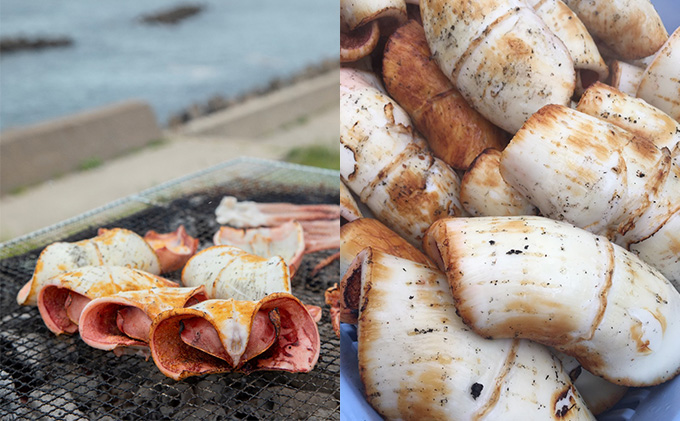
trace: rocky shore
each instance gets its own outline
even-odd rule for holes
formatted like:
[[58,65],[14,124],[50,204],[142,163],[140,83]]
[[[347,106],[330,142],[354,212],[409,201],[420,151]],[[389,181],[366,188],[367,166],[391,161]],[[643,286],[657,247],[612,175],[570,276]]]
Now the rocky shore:
[[3,37],[0,41],[0,52],[4,53],[21,51],[24,50],[35,50],[58,47],[66,47],[73,44],[73,39],[66,37],[43,37],[31,38],[20,36],[14,37]]
[[287,78],[277,78],[273,79],[265,86],[258,87],[246,93],[233,97],[225,97],[221,95],[215,95],[202,103],[195,103],[178,113],[170,117],[167,123],[168,128],[176,128],[194,119],[214,113],[242,103],[252,98],[266,94],[338,68],[339,64],[339,59],[328,59],[316,64],[307,66],[305,69]]
[[181,5],[159,12],[146,15],[141,18],[142,22],[150,24],[176,24],[183,20],[195,15],[204,10],[204,5],[194,5],[188,4],[186,5]]

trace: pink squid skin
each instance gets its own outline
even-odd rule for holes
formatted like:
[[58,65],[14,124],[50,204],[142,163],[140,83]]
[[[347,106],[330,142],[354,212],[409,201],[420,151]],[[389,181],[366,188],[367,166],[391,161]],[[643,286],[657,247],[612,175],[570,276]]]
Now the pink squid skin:
[[286,203],[258,203],[257,208],[263,213],[268,215],[267,225],[273,226],[278,225],[291,220],[297,220],[301,222],[306,221],[310,221],[324,219],[339,219],[340,215],[340,207],[337,205],[324,204],[306,205],[298,205]]
[[305,253],[311,253],[322,250],[340,248],[340,218],[331,220],[301,221],[305,236]]
[[38,300],[38,306],[41,316],[49,330],[57,335],[65,333],[70,334],[74,333],[78,331],[78,326],[77,321],[83,308],[91,300],[83,295],[58,286],[50,285],[40,290]]
[[148,358],[150,354],[148,344],[151,325],[154,318],[162,311],[177,307],[188,307],[208,299],[205,293],[205,288],[201,286],[196,288],[164,288],[127,292],[95,299],[84,309],[79,320],[81,338],[90,346],[104,350],[113,350],[116,355],[127,353],[131,350]]
[[[192,308],[181,310],[177,309],[163,313],[153,322],[150,343],[153,357],[160,371],[166,375],[177,380],[196,375],[226,372],[249,372],[263,370],[280,370],[292,372],[307,372],[312,370],[318,359],[320,348],[320,339],[316,323],[305,305],[288,293],[274,293],[257,302],[234,302],[238,303],[251,303],[253,314],[245,350],[236,364],[223,345],[223,340],[227,340],[210,319],[204,318],[207,314]],[[219,314],[213,313],[213,317],[221,318]]]
[[267,258],[272,257],[272,251],[277,251],[281,244],[286,244],[291,238],[295,238],[297,244],[292,252],[292,257],[284,256],[289,269],[291,278],[300,266],[303,257],[305,253],[305,241],[303,229],[299,222],[290,220],[278,226],[268,227],[244,228],[234,228],[227,226],[222,226],[218,232],[213,236],[213,241],[215,245],[231,245],[242,249],[250,253],[257,254],[256,250],[261,247],[266,247],[270,251],[260,256]]
[[183,225],[180,225],[176,231],[168,233],[159,233],[150,229],[143,237],[154,250],[161,264],[161,273],[167,273],[181,269],[186,263],[195,253],[199,244],[199,240],[188,235]]

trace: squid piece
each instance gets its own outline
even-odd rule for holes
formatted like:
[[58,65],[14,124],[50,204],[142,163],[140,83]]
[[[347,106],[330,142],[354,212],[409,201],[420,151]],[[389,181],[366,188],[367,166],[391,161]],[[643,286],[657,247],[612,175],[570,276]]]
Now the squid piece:
[[641,79],[645,69],[617,60],[611,62],[611,86],[631,96],[636,96]]
[[340,252],[341,269],[340,274],[341,278],[345,274],[349,265],[355,258],[358,253],[367,247],[371,247],[375,250],[381,251],[394,256],[411,260],[415,262],[433,267],[437,267],[428,257],[415,247],[379,221],[371,218],[362,218],[342,226],[340,232],[341,243]]
[[609,70],[599,52],[595,42],[583,23],[573,11],[562,0],[531,0],[527,2],[533,7],[536,13],[548,27],[566,46],[573,60],[576,73],[576,94],[579,95],[595,81],[604,81],[609,75]]
[[153,321],[161,312],[179,307],[188,307],[208,299],[203,286],[192,288],[153,288],[149,290],[123,291],[113,295],[97,298],[89,302],[84,308],[79,319],[79,327],[80,335],[84,342],[97,349],[113,351],[117,356],[125,354],[140,354],[148,358],[150,351],[148,345],[151,325]]
[[403,107],[413,120],[414,125],[425,138],[434,155],[455,169],[465,170],[479,153],[488,148],[502,150],[507,143],[506,134],[472,108],[453,86],[433,60],[422,26],[415,21],[410,21],[392,34],[388,40],[384,51],[382,71],[386,89],[390,96]]
[[153,230],[148,231],[143,238],[153,249],[158,257],[160,264],[162,273],[169,273],[180,269],[185,265],[189,258],[195,254],[199,244],[199,240],[188,235],[183,225],[180,225],[175,232],[161,234]]
[[462,218],[441,220],[432,225],[424,241],[425,252],[445,271],[460,317],[477,333],[488,338],[525,338],[553,347],[576,358],[585,369],[616,384],[627,386],[651,386],[670,380],[680,372],[680,294],[668,280],[633,254],[601,237],[563,222],[539,217],[492,217],[488,218]]
[[328,288],[324,293],[325,302],[330,308],[330,316],[333,330],[339,338],[340,336],[340,331],[341,295],[340,290],[336,282],[332,287]]
[[122,291],[141,290],[146,290],[156,287],[178,287],[177,283],[139,270],[116,266],[83,266],[74,271],[60,274],[51,278],[44,283],[38,294],[37,303],[42,318],[49,330],[58,335],[64,333],[72,334],[78,331],[79,319],[84,308],[93,299],[112,295]]
[[300,222],[314,220],[340,219],[340,206],[328,204],[306,205],[299,205],[287,203],[261,203],[249,201],[240,201],[232,196],[225,196],[215,211],[217,223],[224,225],[229,225],[239,228],[251,228],[263,226],[275,226],[295,219]]
[[661,47],[668,37],[662,21],[660,17],[649,0],[623,0],[601,1],[579,0],[563,0],[567,5],[575,12],[591,34],[601,41],[619,57],[626,59],[640,59],[655,53]]
[[190,376],[237,371],[246,373],[261,370],[279,370],[293,372],[310,372],[318,360],[320,348],[320,338],[316,324],[303,304],[295,297],[286,293],[276,293],[267,296],[258,301],[218,300],[207,300],[188,308],[177,308],[161,313],[152,324],[149,344],[154,362],[163,374],[176,380],[182,379]]
[[583,369],[576,359],[558,351],[554,351],[555,355],[559,358],[565,371],[568,372],[573,383],[583,398],[591,412],[596,416],[612,408],[626,393],[629,389],[628,387],[614,384]]
[[341,215],[341,219],[345,221],[350,222],[363,217],[362,213],[357,204],[354,198],[349,190],[345,184],[341,182],[340,185],[340,197]]
[[425,32],[434,59],[445,74],[458,89],[469,104],[494,124],[511,133],[515,133],[529,116],[546,104],[561,104],[567,106],[574,92],[576,78],[573,61],[569,52],[562,41],[554,35],[537,14],[524,1],[518,0],[422,0],[421,10]]
[[546,348],[530,341],[513,339],[487,340],[471,331],[458,316],[444,275],[439,271],[411,261],[387,255],[369,248],[358,255],[357,274],[353,276],[360,281],[361,300],[358,328],[358,348],[359,370],[368,402],[386,419],[524,419],[530,413],[536,420],[590,420],[594,419],[557,358]]
[[600,83],[596,83],[585,91],[576,108],[580,112],[593,116],[613,124],[637,135],[649,139],[660,149],[665,147],[672,151],[680,142],[680,123],[662,111],[643,100],[626,94],[610,86]]
[[339,240],[340,218],[331,220],[303,221],[301,223],[304,232],[305,246],[305,253],[311,253],[323,250],[339,248]]
[[224,245],[208,247],[193,256],[187,263],[182,272],[182,285],[190,287],[197,287],[203,285],[206,289],[207,296],[212,299],[227,299],[231,298],[238,300],[257,301],[272,293],[279,292],[291,293],[291,287],[289,270],[282,256],[275,256],[268,259],[248,253],[236,247]]
[[341,32],[340,37],[340,61],[344,63],[357,61],[371,54],[378,44],[380,36],[380,29],[377,21],[372,21],[352,31],[346,32]]
[[380,220],[413,244],[419,244],[424,232],[434,220],[445,216],[462,215],[463,211],[458,199],[459,179],[456,173],[442,161],[432,156],[426,148],[425,142],[415,131],[408,116],[401,107],[375,85],[375,76],[365,72],[341,68],[341,130],[340,134],[341,152],[341,179]]
[[403,24],[407,18],[406,4],[404,0],[341,0],[340,7],[341,51],[340,58],[341,62],[349,62],[356,61],[369,55],[377,45],[381,34],[389,33],[393,27]]
[[214,245],[227,245],[237,247],[246,252],[268,259],[275,256],[281,256],[287,264],[291,278],[299,267],[305,251],[305,238],[302,225],[296,221],[290,221],[275,227],[250,228],[240,229],[224,226],[213,236]]
[[489,148],[483,152],[475,159],[462,178],[460,198],[463,206],[468,213],[473,216],[489,216],[538,215],[538,209],[534,206],[523,196],[503,179],[500,172],[500,164],[501,152]]
[[359,299],[360,290],[358,284],[350,282],[344,276],[351,271],[351,264],[356,262],[356,256],[368,246],[374,250],[418,263],[432,268],[436,268],[435,264],[423,253],[401,237],[377,220],[368,218],[364,218],[345,225],[341,229],[340,283],[339,294],[340,309],[339,320],[345,323],[356,324],[358,315]]
[[[633,249],[678,286],[680,281],[680,230],[670,230],[669,223],[677,219],[680,212],[680,159],[672,157],[667,148],[659,149],[650,141],[599,119],[562,106],[548,105],[531,117],[506,148],[501,158],[501,173],[504,179],[539,209],[542,215],[559,220],[564,220],[594,233],[604,235],[626,249]],[[657,255],[649,251],[647,247],[660,251]]]
[[671,117],[680,122],[680,30],[679,27],[668,39],[657,53],[651,63],[645,70],[643,74],[637,90],[637,96],[670,115]]
[[21,288],[17,295],[17,302],[21,305],[36,305],[39,291],[49,279],[60,274],[73,271],[79,268],[92,265],[111,266],[124,266],[137,269],[154,274],[161,274],[161,265],[159,259],[154,251],[142,237],[135,233],[125,229],[115,228],[113,229],[100,229],[96,237],[72,243],[60,242],[54,243],[46,247],[40,254],[31,280]]

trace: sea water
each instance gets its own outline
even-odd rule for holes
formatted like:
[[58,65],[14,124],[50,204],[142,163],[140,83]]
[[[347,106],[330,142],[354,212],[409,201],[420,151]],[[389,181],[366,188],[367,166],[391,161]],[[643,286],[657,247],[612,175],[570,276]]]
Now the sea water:
[[54,1],[38,0],[0,0],[0,35],[4,37],[68,36],[73,40],[72,46],[0,54],[0,129],[22,126],[133,98],[151,103],[160,124],[165,125],[169,117],[196,103],[205,102],[214,95],[233,97],[264,86],[274,78],[283,79],[324,60],[337,58],[339,49],[339,6],[337,2],[313,0],[201,0],[198,4],[205,6],[203,11],[174,25],[146,24],[141,21],[142,16],[182,4],[158,0],[117,0],[97,1],[75,0]]

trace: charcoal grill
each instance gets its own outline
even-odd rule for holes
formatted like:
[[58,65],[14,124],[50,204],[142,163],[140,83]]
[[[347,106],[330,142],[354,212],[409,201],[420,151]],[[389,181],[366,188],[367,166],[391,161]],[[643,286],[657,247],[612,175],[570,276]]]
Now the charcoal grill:
[[[302,301],[324,307],[324,314],[319,326],[321,349],[318,363],[311,373],[258,372],[247,375],[235,373],[210,375],[175,381],[161,374],[152,361],[136,356],[121,356],[89,347],[77,336],[55,336],[45,326],[36,307],[17,306],[15,297],[21,286],[30,279],[40,251],[54,241],[75,241],[95,236],[99,227],[124,227],[142,235],[150,229],[165,233],[184,223],[189,234],[199,237],[201,249],[212,244],[212,235],[220,228],[215,219],[214,210],[224,195],[261,202],[318,203],[339,203],[339,177],[338,172],[270,161],[242,158],[218,166],[123,199],[75,218],[0,245],[0,284],[2,288],[0,311],[0,419],[95,419],[100,420],[153,419],[339,419],[339,341],[333,332],[323,297],[324,290],[338,280],[339,266],[337,261],[312,277],[311,272],[314,265],[335,251],[329,250],[306,255],[292,282],[293,291]],[[179,273],[172,273],[169,278],[179,280]]]

